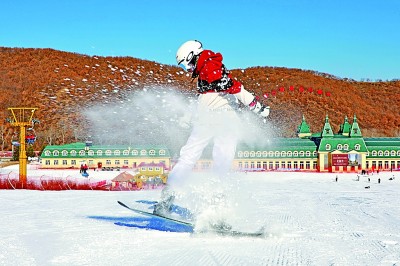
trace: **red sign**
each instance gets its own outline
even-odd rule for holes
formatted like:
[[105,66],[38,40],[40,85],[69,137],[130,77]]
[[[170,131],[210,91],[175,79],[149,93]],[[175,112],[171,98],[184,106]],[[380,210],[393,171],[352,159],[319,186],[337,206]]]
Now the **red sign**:
[[332,166],[348,166],[348,155],[346,154],[332,154]]

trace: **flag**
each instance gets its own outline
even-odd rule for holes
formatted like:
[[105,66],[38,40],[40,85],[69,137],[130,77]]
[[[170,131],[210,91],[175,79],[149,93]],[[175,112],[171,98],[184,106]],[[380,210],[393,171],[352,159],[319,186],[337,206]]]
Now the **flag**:
[[322,93],[324,92],[320,89],[316,92],[320,95],[324,94]]
[[294,91],[294,86],[290,86],[289,89],[290,91]]
[[304,89],[301,85],[299,88],[299,92],[303,92],[304,90]]
[[309,89],[308,87],[308,92],[311,92],[309,93],[313,92],[313,88],[311,86]]
[[331,92],[326,92],[325,96],[326,95],[328,97],[332,96],[331,95]]
[[279,88],[279,90],[280,92],[284,92],[285,90],[285,88],[283,86]]

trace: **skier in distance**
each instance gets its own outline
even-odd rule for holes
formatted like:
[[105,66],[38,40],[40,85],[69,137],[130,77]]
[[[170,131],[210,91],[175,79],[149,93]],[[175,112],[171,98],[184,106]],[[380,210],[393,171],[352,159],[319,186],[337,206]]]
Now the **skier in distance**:
[[196,40],[191,40],[182,44],[177,51],[176,56],[177,64],[192,74],[193,79],[197,78],[197,93],[199,94],[197,102],[196,118],[194,121],[192,130],[186,144],[181,148],[180,155],[177,163],[169,174],[166,186],[161,193],[161,200],[155,205],[154,212],[155,214],[164,216],[169,214],[173,203],[179,189],[186,182],[191,171],[205,148],[212,139],[213,147],[212,153],[213,161],[213,170],[216,176],[223,182],[229,172],[235,155],[236,145],[238,139],[237,130],[238,132],[239,118],[237,112],[238,101],[243,105],[264,119],[269,116],[269,107],[262,104],[257,97],[245,89],[241,83],[233,78],[222,62],[223,58],[221,54],[208,50],[203,49],[202,43]]

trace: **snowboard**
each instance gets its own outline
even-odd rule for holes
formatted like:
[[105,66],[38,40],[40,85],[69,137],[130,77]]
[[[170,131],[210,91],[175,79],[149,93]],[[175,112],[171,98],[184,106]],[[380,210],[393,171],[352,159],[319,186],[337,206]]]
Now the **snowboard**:
[[[182,207],[178,205],[172,204],[171,207],[171,214],[178,216],[177,219],[180,220],[191,222],[195,220],[195,215],[187,208]],[[158,203],[157,201],[141,200],[137,200],[136,203],[147,205],[147,210],[148,208],[149,212],[153,212],[154,208],[154,206]]]
[[[146,227],[142,223],[139,227],[134,224],[130,227],[136,227],[140,228],[157,230],[162,231],[179,232],[183,232],[194,233],[194,229],[195,225],[194,222],[182,219],[182,220],[164,216],[158,215],[153,213],[152,208],[148,211],[147,211],[129,206],[121,201],[117,201],[121,206],[141,215],[146,216],[151,219],[149,220],[154,222],[148,224],[153,226]],[[218,235],[226,236],[249,237],[262,237],[265,235],[264,228],[261,228],[255,232],[245,232],[234,230],[233,231],[229,225],[221,225],[217,226],[211,226],[211,228],[204,232],[199,233],[214,233]],[[172,213],[179,213],[180,211],[184,211],[184,215],[187,215],[188,210],[173,204]],[[140,201],[136,201],[139,203],[143,203],[148,204],[153,206],[158,202]],[[155,223],[158,226],[154,226]],[[180,216],[183,217],[188,217],[186,216]],[[167,228],[168,230],[164,230]]]

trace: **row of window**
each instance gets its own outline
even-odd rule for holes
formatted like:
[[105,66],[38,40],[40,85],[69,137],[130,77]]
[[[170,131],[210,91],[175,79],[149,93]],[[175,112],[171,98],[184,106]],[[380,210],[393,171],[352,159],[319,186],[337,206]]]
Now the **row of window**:
[[[77,160],[70,160],[70,163],[68,163],[68,160],[60,160],[54,159],[56,160],[45,160],[45,165],[51,165],[51,161],[53,161],[53,165],[60,165],[60,161],[61,161],[61,165],[66,166],[73,165],[71,166],[76,166],[77,164]],[[108,166],[113,165],[117,166],[121,165],[121,161],[117,159],[118,160],[114,160],[114,164],[111,162],[113,161],[108,159],[105,161],[105,165]],[[123,162],[122,162],[124,167],[132,167],[132,165],[129,164],[129,160],[123,160]],[[144,171],[147,168],[148,171],[153,171],[153,167],[144,167],[140,168]],[[88,165],[94,165],[94,161],[93,160],[89,160],[88,163]],[[160,169],[160,167],[156,166],[158,167],[154,167],[155,171],[159,171]],[[133,163],[133,168],[134,167],[136,167],[136,163]]]
[[371,168],[386,169],[400,169],[400,161],[370,161],[372,162],[368,161],[366,163],[366,167],[367,169]]
[[400,150],[397,151],[397,152],[393,150],[391,151],[386,150],[384,151],[380,150],[378,151],[374,150],[371,152],[371,156],[400,156]]
[[141,167],[141,171],[143,172],[146,171],[153,171],[153,170],[158,172],[162,169],[159,167],[153,167],[155,168],[151,167]]
[[[264,169],[265,170],[288,169],[316,169],[317,167],[317,163],[316,161],[312,162],[308,161],[300,161],[288,162],[284,161],[278,162],[280,161],[272,162],[249,162],[245,161],[247,162],[239,162],[238,165],[238,170],[260,170]],[[209,162],[201,162],[201,164],[195,166],[195,170],[206,170],[211,168],[212,164]]]
[[282,162],[277,161],[275,162],[239,162],[238,164],[238,168],[244,170],[258,169],[259,170],[263,169],[267,170],[286,169],[316,169],[317,167],[317,163],[316,161],[312,162],[308,161],[295,161],[291,162],[281,161]]
[[[61,151],[61,155],[65,157],[69,155],[72,156],[77,156],[78,153],[80,157],[81,156],[94,156],[96,151],[92,150],[87,150],[89,151],[81,150],[77,151],[72,149],[69,153],[67,150],[62,150],[64,151]],[[128,156],[130,155],[137,156],[140,154],[142,156],[155,156],[157,151],[153,150],[139,150],[141,151],[136,150],[132,150],[131,152],[128,150],[123,150],[121,155]],[[113,155],[116,156],[120,156],[122,151],[118,150],[114,150],[114,153],[110,150],[106,150],[105,152],[104,150],[104,155],[109,156]],[[51,154],[51,151],[47,150],[44,152],[46,157],[47,156],[60,156],[60,151],[56,150],[54,150]],[[166,154],[166,150],[159,150],[158,155],[161,156],[165,156]],[[97,156],[103,156],[103,151],[101,150],[97,150],[96,153]]]
[[[347,144],[341,145],[343,144],[337,144],[336,149],[337,150],[343,150],[348,151],[349,149],[349,145]],[[358,151],[359,150],[361,149],[361,145],[360,144],[356,144],[354,147],[354,149]],[[332,147],[330,144],[326,144],[325,149],[329,151],[330,149],[331,151]]]
[[[71,165],[73,166],[77,165],[77,161],[75,160],[71,160],[69,165],[68,163],[68,160],[59,160],[55,159],[57,160],[53,160],[53,165],[60,165],[60,161],[61,161],[61,165],[66,166]],[[106,160],[105,165],[112,165],[112,161],[110,160]],[[118,165],[117,166],[121,164],[120,160],[115,160],[114,163],[114,165]],[[129,165],[129,161],[128,160],[124,160],[123,163],[123,165],[127,166]],[[45,165],[51,165],[51,160],[45,160]],[[94,163],[93,160],[89,160],[88,164],[91,165],[95,164]]]
[[[374,150],[371,152],[372,156],[400,156],[400,150],[397,151],[393,150],[390,151],[388,150],[383,151],[381,150],[378,151]],[[348,150],[349,148],[348,144],[343,144],[345,145],[339,144],[338,144],[336,148],[338,150]],[[325,148],[327,149],[325,150],[331,150],[331,148],[332,148],[330,144],[326,144]],[[361,146],[358,144],[355,145],[355,150],[360,150]],[[368,155],[369,157],[369,152]]]
[[[246,158],[251,157],[249,158],[256,157],[305,157],[303,156],[310,157],[311,155],[311,151],[305,151],[307,152],[302,151],[298,152],[299,151],[280,151],[274,151],[276,152],[271,151],[267,152],[267,151],[260,152],[262,151],[253,152],[255,151],[239,151],[238,154],[238,158]],[[317,151],[313,151],[311,156],[316,157],[317,155]]]

